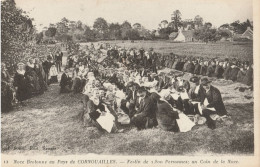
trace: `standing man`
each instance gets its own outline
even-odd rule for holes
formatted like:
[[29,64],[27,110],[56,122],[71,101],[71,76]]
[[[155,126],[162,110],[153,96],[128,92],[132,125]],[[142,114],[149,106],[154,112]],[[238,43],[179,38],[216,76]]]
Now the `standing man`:
[[52,65],[53,64],[49,61],[52,59],[48,58],[45,58],[45,60],[42,64],[43,69],[45,73],[44,80],[48,85],[48,81],[50,69]]
[[154,51],[153,48],[150,48],[150,60],[152,71],[152,72],[157,74],[157,69],[156,65],[157,61],[157,55]]
[[62,60],[63,54],[60,50],[57,54],[56,59],[56,67],[58,72],[61,72]]

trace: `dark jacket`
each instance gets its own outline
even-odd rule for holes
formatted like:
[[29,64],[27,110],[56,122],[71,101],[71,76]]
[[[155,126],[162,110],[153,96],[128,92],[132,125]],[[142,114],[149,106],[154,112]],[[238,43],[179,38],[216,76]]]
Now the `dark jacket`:
[[196,64],[194,68],[194,74],[195,74],[199,75],[200,73],[201,65],[200,64]]
[[237,80],[238,71],[239,73],[240,69],[237,67],[233,67],[235,68],[231,68],[230,74],[230,78],[229,79],[233,81],[233,82]]
[[229,65],[224,71],[223,76],[225,80],[229,80],[230,78],[230,74],[232,69]]
[[246,71],[244,71],[240,70],[237,75],[237,82],[243,83],[243,80],[246,74]]
[[61,87],[63,88],[64,87],[68,85],[70,85],[71,79],[71,78],[64,73],[63,73],[61,77],[60,86]]
[[141,100],[139,108],[137,112],[137,117],[144,117],[155,118],[156,116],[155,114],[156,110],[156,106],[155,108],[156,104],[155,105],[154,101],[151,96],[147,94],[144,98],[145,99]]
[[224,69],[222,66],[218,65],[217,65],[215,70],[214,77],[218,78],[222,78],[223,77]]
[[42,64],[43,69],[46,74],[48,74],[52,65],[52,63],[48,61],[44,61]]
[[246,72],[245,76],[243,80],[243,83],[249,86],[251,86],[253,83],[253,69],[250,67]]
[[209,65],[207,69],[207,71],[206,75],[209,77],[213,77],[214,75],[216,66],[215,65],[213,66],[214,65]]
[[206,65],[202,65],[200,71],[200,75],[201,75],[205,76],[207,72],[207,68],[208,68]]
[[193,73],[195,68],[195,65],[192,63],[188,63],[186,67],[186,71],[189,73]]
[[204,100],[205,96],[205,92],[204,92],[202,87],[200,84],[200,87],[197,95],[195,92],[196,86],[192,87],[189,92],[190,99],[193,101],[201,102],[203,97]]
[[179,116],[177,112],[173,110],[173,109],[170,104],[165,101],[163,101],[159,100],[157,103],[157,108],[158,108],[156,112],[156,118],[160,129],[167,131],[171,131],[178,132],[179,130],[179,128],[177,124],[176,119],[179,119]]
[[201,103],[203,103],[206,97],[207,99],[209,104],[205,107],[211,108],[214,107],[216,111],[217,114],[221,116],[226,115],[227,113],[227,112],[224,105],[220,91],[216,88],[212,86],[210,86],[210,90],[206,93],[205,89],[202,90],[205,92],[205,96],[201,97]]

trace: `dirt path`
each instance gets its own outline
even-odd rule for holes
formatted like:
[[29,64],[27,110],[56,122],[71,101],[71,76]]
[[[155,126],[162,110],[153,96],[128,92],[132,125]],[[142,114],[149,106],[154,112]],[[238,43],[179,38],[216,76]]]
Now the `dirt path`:
[[[218,154],[252,154],[254,150],[253,115],[253,99],[245,99],[244,95],[252,95],[252,92],[240,92],[233,89],[240,84],[234,83],[224,82],[212,82],[219,88],[222,93],[226,107],[231,117],[223,122],[217,122],[217,129],[213,130],[208,129],[205,125],[201,126],[195,126],[193,130],[186,133],[177,133],[165,132],[158,129],[154,129],[139,131],[135,129],[129,129],[120,134],[113,134],[101,133],[95,128],[85,128],[77,115],[82,111],[81,94],[59,94],[59,83],[50,85],[47,91],[42,95],[34,97],[26,101],[26,106],[18,106],[12,111],[8,113],[3,113],[1,118],[2,122],[2,153],[9,154],[23,153],[32,155],[37,154],[46,154],[55,155],[93,153],[128,155],[169,155]],[[67,53],[64,52],[63,66],[65,64]]]

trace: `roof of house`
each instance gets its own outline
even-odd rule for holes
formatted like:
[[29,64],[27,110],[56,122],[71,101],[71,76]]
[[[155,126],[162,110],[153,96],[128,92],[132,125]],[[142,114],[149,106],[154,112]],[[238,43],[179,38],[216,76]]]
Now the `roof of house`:
[[246,31],[242,34],[242,37],[246,37],[253,38],[253,32],[249,26]]
[[169,38],[176,38],[178,36],[178,32],[172,32],[169,36]]

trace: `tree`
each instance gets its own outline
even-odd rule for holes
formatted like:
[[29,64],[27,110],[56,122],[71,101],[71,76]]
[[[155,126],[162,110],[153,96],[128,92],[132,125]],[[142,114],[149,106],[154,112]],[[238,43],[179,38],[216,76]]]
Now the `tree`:
[[18,9],[15,4],[14,0],[4,0],[6,1],[1,1],[1,61],[6,63],[8,68],[12,73],[15,68],[16,63],[24,59],[25,58],[24,54],[26,53],[24,52],[29,52],[28,50],[32,51],[32,47],[34,46],[36,34],[35,28],[32,24],[33,19],[28,16],[22,9]]
[[85,30],[83,28],[83,24],[80,20],[78,21],[77,21],[76,25],[76,29],[78,29],[82,31]]
[[93,28],[99,32],[99,33],[103,34],[108,31],[108,25],[107,21],[103,18],[99,17],[101,18],[97,18],[94,23],[93,26]]
[[57,29],[53,27],[49,27],[47,31],[45,33],[46,36],[50,37],[54,37],[56,34]]
[[36,43],[39,44],[43,39],[43,32],[39,32],[41,33],[36,34]]
[[229,30],[225,29],[219,29],[217,33],[218,37],[218,39],[224,38],[228,38],[232,37],[232,34]]
[[127,34],[127,32],[131,30],[132,28],[131,24],[127,21],[123,21],[125,22],[121,25],[121,35],[123,39],[128,39]]
[[126,34],[127,38],[131,40],[136,40],[140,39],[140,35],[138,31],[133,29],[132,29],[126,32]]
[[171,18],[174,25],[175,31],[179,31],[178,30],[181,24],[181,12],[179,10],[175,10],[173,13]]
[[150,40],[154,38],[151,31],[148,30],[143,27],[142,27],[140,31],[139,30],[139,34],[141,38]]
[[195,27],[193,20],[184,20],[184,22],[183,20],[181,24],[182,26],[182,27],[187,29],[190,30],[194,29]]
[[61,19],[61,22],[65,24],[67,26],[68,26],[69,20],[68,19],[64,17],[64,18]]
[[91,30],[89,26],[85,26],[84,29],[85,29],[84,34],[84,39],[88,41],[93,41],[95,38],[95,34],[93,30]]
[[116,39],[114,40],[121,39],[121,26],[117,23],[113,23],[109,25],[109,38],[112,39]]
[[230,28],[230,25],[226,23],[226,24],[221,25],[219,28],[228,29]]
[[68,28],[67,24],[66,24],[63,22],[58,22],[56,25],[57,29],[57,33],[59,34],[63,34],[68,32],[69,28]]
[[169,24],[167,20],[162,20],[161,23],[162,27],[164,28],[168,27],[168,23]]
[[200,27],[200,28],[195,30],[194,34],[194,38],[200,41],[207,42],[205,43],[212,42],[216,42],[218,39],[219,41],[217,31],[216,29],[211,29],[204,27]]
[[136,23],[133,25],[133,29],[138,30],[138,31],[141,30],[141,26],[142,27],[140,23]]
[[198,15],[196,17],[195,15],[194,22],[195,26],[198,26],[199,27],[203,25],[203,18]]
[[207,21],[204,25],[204,27],[208,28],[212,28],[212,23],[208,22]]

